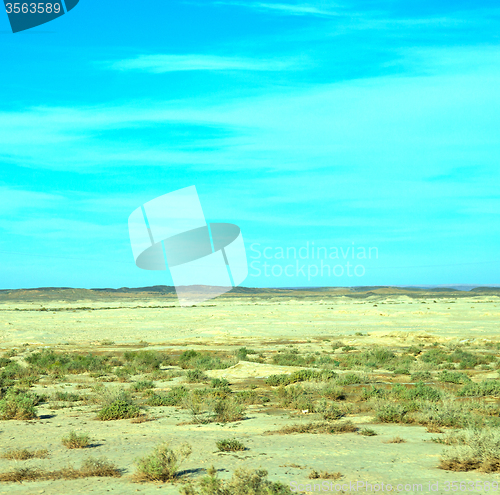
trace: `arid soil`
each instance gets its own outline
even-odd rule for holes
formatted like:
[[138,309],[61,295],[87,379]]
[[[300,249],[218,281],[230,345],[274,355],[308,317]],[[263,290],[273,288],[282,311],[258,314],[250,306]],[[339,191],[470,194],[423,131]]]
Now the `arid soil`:
[[[40,370],[40,379],[23,387],[46,398],[37,405],[37,418],[29,420],[0,420],[0,455],[12,449],[48,449],[48,458],[17,461],[0,458],[0,473],[32,467],[53,471],[70,465],[79,466],[87,456],[105,457],[122,471],[121,478],[93,477],[70,480],[0,482],[0,494],[118,494],[153,493],[178,494],[184,482],[200,478],[212,464],[223,479],[230,478],[237,468],[266,469],[270,480],[285,483],[320,484],[322,480],[308,479],[311,471],[340,472],[339,485],[351,482],[422,484],[425,493],[429,482],[441,485],[437,493],[445,493],[445,481],[500,481],[500,473],[477,470],[461,472],[439,469],[440,457],[446,446],[435,441],[452,429],[446,425],[433,431],[424,424],[380,421],[360,395],[362,387],[415,384],[409,373],[428,370],[435,379],[444,367],[422,364],[421,356],[433,346],[451,354],[455,348],[492,357],[491,364],[456,367],[474,382],[498,379],[496,361],[500,355],[500,290],[465,293],[393,289],[309,291],[252,291],[230,294],[193,308],[181,308],[171,292],[103,292],[66,289],[62,290],[0,292],[0,354],[27,369],[30,355],[49,350],[54,353],[112,355],[121,360],[124,352],[137,351],[159,352],[172,357],[153,374],[137,371],[121,381],[115,370],[108,373],[52,373],[51,369]],[[189,388],[210,387],[210,378],[227,379],[232,394],[253,389],[261,399],[246,404],[243,418],[228,422],[194,422],[189,408],[176,406],[148,406],[146,393],[133,393],[148,421],[134,422],[129,419],[100,421],[95,418],[101,406],[89,400],[63,401],[53,398],[58,391],[91,397],[96,384],[127,389],[140,380],[153,380],[152,392],[161,394],[184,384]],[[349,373],[359,373],[367,383],[344,386],[348,398],[337,401],[344,413],[336,422],[352,421],[358,431],[339,434],[312,433],[270,434],[287,425],[322,421],[321,413],[278,404],[278,388],[265,383],[268,376],[286,374],[305,369],[330,369],[340,377]],[[193,449],[175,482],[138,482],[133,480],[137,459],[150,453],[156,445],[167,440],[174,446],[186,440]],[[402,356],[412,345],[420,348],[408,373],[370,366],[345,367],[342,361],[347,355],[381,347]],[[180,366],[179,357],[189,349],[231,360],[243,346],[256,352],[239,358],[223,369],[204,368],[205,382],[187,384],[187,367]],[[72,430],[90,434],[91,446],[81,449],[67,449],[60,440]],[[215,441],[235,437],[247,447],[243,452],[218,452]],[[311,363],[277,362],[276,354],[309,356]],[[498,396],[480,398],[492,408],[485,417],[499,416]],[[360,433],[365,427],[377,433],[368,437]],[[462,385],[452,384],[447,393],[457,392]],[[334,364],[318,365],[321,355]],[[397,435],[406,442],[388,443]],[[320,385],[306,382],[304,388]],[[474,493],[488,493],[480,488]]]

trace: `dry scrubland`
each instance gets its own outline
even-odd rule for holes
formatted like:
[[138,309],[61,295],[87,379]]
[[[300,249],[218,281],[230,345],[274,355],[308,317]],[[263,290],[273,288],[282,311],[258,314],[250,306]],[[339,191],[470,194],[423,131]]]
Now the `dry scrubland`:
[[290,481],[312,485],[325,480],[334,484],[360,480],[372,483],[418,483],[456,481],[500,481],[500,340],[499,336],[500,290],[478,290],[470,292],[375,289],[307,291],[255,291],[242,289],[196,308],[179,308],[171,291],[161,288],[147,291],[95,291],[73,290],[0,291],[0,494],[155,493],[194,495],[288,494]]

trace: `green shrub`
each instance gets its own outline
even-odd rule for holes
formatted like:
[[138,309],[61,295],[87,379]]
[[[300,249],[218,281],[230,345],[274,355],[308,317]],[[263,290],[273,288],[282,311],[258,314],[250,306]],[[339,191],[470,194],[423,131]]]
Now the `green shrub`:
[[29,367],[20,366],[17,362],[13,361],[5,366],[0,372],[0,387],[11,387],[15,385],[17,380],[22,385],[31,386],[39,380],[39,374],[37,370],[31,366]]
[[446,361],[448,356],[443,350],[435,348],[436,349],[431,349],[423,353],[420,358],[424,363],[428,363],[436,366],[437,365],[442,363]]
[[408,406],[399,404],[391,403],[385,403],[380,405],[376,409],[376,419],[382,422],[387,423],[405,423],[409,422],[408,416],[407,416],[411,409]]
[[359,374],[353,373],[345,373],[347,374],[340,375],[337,380],[337,384],[345,386],[346,385],[360,384],[365,382],[365,381]]
[[315,406],[314,411],[320,413],[324,420],[337,420],[345,416],[345,414],[337,405],[333,403],[329,403],[326,401],[321,401]]
[[193,359],[201,355],[200,354],[200,353],[196,351],[192,350],[188,350],[183,352],[179,358],[179,364],[183,367],[185,367],[181,365],[189,363],[192,359]]
[[391,395],[399,399],[404,400],[413,400],[418,399],[436,401],[440,400],[442,395],[440,391],[433,387],[427,385],[422,382],[417,382],[414,387],[407,387],[401,384],[397,384],[393,385],[391,391]]
[[216,398],[226,398],[233,394],[230,388],[231,387],[226,386],[222,387],[211,388],[205,389],[207,393],[205,395],[210,396]]
[[441,372],[438,376],[438,380],[442,382],[448,383],[461,384],[467,383],[471,381],[469,377],[465,374],[460,372],[454,371],[450,371],[446,370]]
[[160,481],[165,482],[175,479],[178,475],[179,468],[182,462],[189,457],[192,451],[190,445],[186,443],[181,444],[176,450],[171,449],[168,443],[164,443],[157,446],[150,455],[136,461],[137,465],[137,471],[134,477],[138,480],[149,481]]
[[77,434],[75,431],[71,430],[68,436],[62,438],[62,444],[68,448],[68,449],[85,448],[89,446],[91,442],[90,441],[90,436],[87,434]]
[[140,409],[135,405],[123,400],[117,400],[111,404],[104,407],[100,410],[97,416],[98,419],[103,421],[124,419],[133,418],[140,416]]
[[291,408],[299,410],[306,410],[314,411],[314,405],[312,399],[312,391],[303,387],[302,385],[291,385],[287,387],[280,386],[275,392],[279,401],[279,406],[287,408]]
[[411,345],[406,352],[409,354],[417,355],[421,353],[422,349],[420,346],[419,346]]
[[[384,368],[388,369],[389,365],[397,361],[397,357],[393,352],[383,348],[375,348],[365,352],[349,354],[342,359],[342,363],[344,367],[352,368],[354,366],[365,366],[371,368]],[[346,346],[342,349],[345,351],[354,350],[355,348],[350,346]]]
[[25,360],[39,370],[51,374],[57,374],[66,373],[77,374],[87,372],[104,372],[110,370],[109,362],[113,356],[95,355],[91,353],[84,355],[65,353],[56,353],[51,350],[44,350],[40,352],[35,352],[25,358]]
[[216,471],[213,467],[208,470],[208,476],[204,477],[195,484],[191,483],[182,487],[181,491],[182,495],[284,495],[292,495],[291,490],[285,485],[279,482],[272,482],[267,479],[268,472],[264,470],[255,470],[237,469],[230,480],[226,481],[220,480],[217,476]]
[[292,434],[296,433],[319,434],[332,434],[353,433],[358,431],[358,428],[351,421],[337,422],[324,421],[322,422],[315,422],[294,424],[285,426],[279,430],[275,431],[267,432],[267,434]]
[[155,387],[155,385],[153,381],[147,380],[141,380],[132,384],[131,389],[137,392],[138,392],[151,389]]
[[493,357],[487,356],[482,356],[461,350],[462,349],[456,349],[449,357],[450,362],[458,363],[458,361],[460,369],[472,369],[479,365],[483,364],[487,364],[493,360]]
[[421,372],[416,372],[411,374],[411,380],[414,382],[420,382],[429,381],[433,378],[432,377],[431,373],[427,371],[419,371]]
[[216,401],[213,407],[213,411],[215,416],[215,421],[220,423],[224,423],[238,421],[244,419],[245,407],[232,398],[229,398]]
[[221,379],[217,378],[213,378],[210,382],[211,387],[214,388],[225,388],[229,386],[229,381],[223,378]]
[[439,467],[446,470],[457,471],[469,471],[477,469],[488,473],[500,471],[500,430],[496,429],[481,429],[471,428],[454,434],[450,440],[451,448],[443,453],[440,465]]
[[118,400],[126,402],[131,403],[133,402],[129,391],[124,389],[120,387],[107,387],[102,384],[98,384],[92,388],[93,394],[86,399],[90,402],[106,406],[111,404]]
[[333,383],[331,383],[326,385],[320,389],[320,396],[335,400],[345,400],[346,396],[344,389],[340,386]]
[[178,386],[173,388],[165,394],[155,394],[151,395],[147,401],[148,405],[155,406],[176,406],[180,405],[183,399],[188,395],[189,391],[185,386]]
[[168,356],[164,353],[153,351],[140,350],[138,351],[129,351],[124,353],[124,360],[141,372],[152,372],[159,369],[161,365],[165,365],[168,364],[169,360]]
[[266,402],[270,402],[268,398],[264,396],[264,397],[259,396],[254,390],[242,390],[244,391],[239,391],[235,393],[233,397],[238,403],[245,404],[254,404]]
[[9,388],[4,396],[0,401],[0,420],[27,420],[37,418],[37,411],[35,407],[39,400],[38,395],[13,388]]
[[275,386],[286,385],[290,383],[289,380],[289,375],[285,374],[280,374],[278,375],[270,375],[266,380],[266,384],[271,386]]
[[457,393],[458,396],[473,397],[482,397],[489,396],[500,397],[500,380],[485,380],[479,383],[470,382],[464,385]]
[[191,369],[187,371],[186,376],[186,380],[190,383],[196,383],[203,382],[208,380],[208,376],[199,369]]
[[328,368],[337,367],[340,365],[340,361],[336,360],[334,360],[331,356],[327,356],[323,355],[316,359],[316,360],[314,364],[315,367]]
[[393,370],[393,373],[396,375],[411,375],[409,368],[397,368]]
[[225,439],[216,442],[216,445],[219,451],[225,451],[223,452],[234,451],[242,451],[246,450],[246,449],[243,443],[235,439]]
[[335,372],[327,370],[321,370],[319,371],[315,370],[305,369],[303,370],[298,370],[292,373],[289,377],[289,383],[294,383],[306,381],[326,381],[334,379],[338,376]]
[[56,391],[53,395],[53,400],[62,401],[74,402],[81,401],[82,397],[78,394],[70,392],[60,391]]
[[360,431],[359,429],[359,434],[363,436],[376,436],[377,434],[373,429],[364,427]]
[[481,364],[487,364],[493,360],[493,357],[489,356],[482,356],[459,349],[454,350],[450,355],[441,349],[436,348],[427,351],[422,354],[421,358],[423,362],[435,365],[436,366],[445,363],[453,363],[458,364],[460,369],[472,369]]
[[329,370],[317,370],[305,369],[303,370],[298,370],[290,374],[272,375],[267,378],[266,384],[273,386],[286,385],[306,381],[326,381],[331,380],[337,377],[337,373]]
[[207,353],[202,353],[192,350],[187,350],[179,358],[179,365],[183,368],[196,368],[200,370],[225,369],[237,363],[237,358],[222,359],[216,356],[212,356]]
[[236,355],[238,359],[245,360],[249,354],[258,354],[257,351],[250,349],[249,349],[245,347],[241,347],[236,351]]
[[356,347],[349,345],[345,345],[341,350],[346,353],[353,350],[356,350]]
[[419,404],[419,411],[413,415],[415,422],[426,426],[430,425],[440,427],[463,428],[471,426],[478,426],[485,421],[479,416],[470,413],[462,403],[450,400],[442,402],[432,402],[424,401]]
[[279,352],[273,356],[272,360],[274,364],[278,365],[287,366],[307,366],[313,364],[315,361],[315,357],[311,355],[304,357],[298,354],[298,352],[292,351],[290,352]]
[[194,393],[197,391],[193,391],[185,396],[182,401],[181,407],[188,410],[191,413],[192,423],[199,424],[207,424],[213,421],[214,417],[213,410],[213,401],[207,398],[207,396],[199,393]]
[[361,394],[361,399],[364,400],[368,400],[374,398],[383,398],[387,396],[387,392],[383,389],[381,388],[377,388],[373,385],[369,388],[363,387]]

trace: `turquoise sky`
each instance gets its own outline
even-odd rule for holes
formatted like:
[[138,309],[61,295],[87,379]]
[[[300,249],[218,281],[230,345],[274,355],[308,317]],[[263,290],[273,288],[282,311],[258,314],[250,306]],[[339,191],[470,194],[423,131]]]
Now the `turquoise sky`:
[[[496,284],[500,282],[500,7],[493,0],[417,2],[367,0],[331,2],[176,1],[114,2],[82,0],[70,13],[38,28],[12,35],[5,12],[0,15],[1,68],[0,133],[0,288],[52,286],[111,287],[171,284],[169,273],[142,271],[134,265],[126,223],[131,212],[146,201],[179,188],[196,185],[207,220],[233,222],[241,227],[251,263],[266,246],[274,258],[267,263],[284,267],[289,261],[276,259],[276,248],[312,246],[377,248],[378,259],[362,260],[364,276],[276,276],[251,273],[243,285],[264,287],[345,285]],[[324,261],[345,266],[346,259]],[[309,258],[307,266],[320,263]]]

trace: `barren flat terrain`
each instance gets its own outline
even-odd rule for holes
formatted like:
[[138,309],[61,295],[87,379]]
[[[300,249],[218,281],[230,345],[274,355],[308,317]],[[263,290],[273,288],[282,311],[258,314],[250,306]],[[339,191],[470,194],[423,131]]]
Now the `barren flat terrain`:
[[[479,430],[498,437],[477,441],[498,443],[500,380],[500,289],[466,291],[381,288],[306,290],[263,290],[241,289],[193,308],[181,308],[170,288],[155,288],[148,290],[96,291],[69,289],[0,291],[0,455],[0,493],[16,494],[117,493],[204,493],[198,485],[212,465],[231,493],[240,493],[234,473],[239,469],[266,469],[270,493],[286,493],[286,487],[314,493],[314,484],[349,493],[349,483],[422,484],[425,493],[429,482],[438,483],[443,494],[446,481],[500,481],[500,457],[496,466],[494,449],[483,459],[464,448]],[[166,441],[174,452],[186,441],[192,450],[168,482],[155,481],[139,470],[140,460]],[[115,467],[114,476],[97,471],[68,474],[68,465],[76,470],[91,456]],[[89,438],[84,448],[69,448],[61,442],[71,434]],[[29,459],[9,459],[9,453],[25,449],[32,453],[48,451]],[[475,493],[489,492],[478,484]]]

